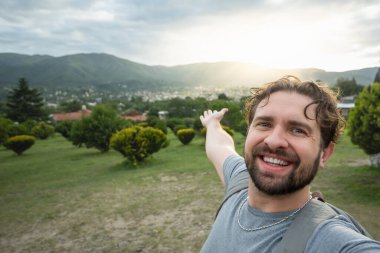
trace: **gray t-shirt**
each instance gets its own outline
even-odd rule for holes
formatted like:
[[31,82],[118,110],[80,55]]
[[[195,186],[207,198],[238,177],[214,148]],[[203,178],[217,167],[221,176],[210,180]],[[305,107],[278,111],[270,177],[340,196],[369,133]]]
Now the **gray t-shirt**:
[[[283,218],[293,213],[295,210],[287,212],[269,213],[262,212],[249,206],[246,201],[247,195],[247,190],[242,190],[228,199],[222,207],[214,223],[210,233],[201,251],[203,253],[208,253],[215,252],[219,253],[260,252],[275,252],[276,248],[281,240],[285,232],[291,223],[292,218],[273,226],[255,231],[245,231],[238,225],[237,216],[239,215],[240,224],[247,229],[252,229],[257,228],[280,221]],[[354,226],[344,216],[338,216],[320,224],[314,232],[307,244],[305,252],[380,252],[380,243],[370,239],[357,232]],[[227,188],[230,180],[241,172],[247,169],[243,158],[239,156],[229,156],[224,163],[224,175]]]

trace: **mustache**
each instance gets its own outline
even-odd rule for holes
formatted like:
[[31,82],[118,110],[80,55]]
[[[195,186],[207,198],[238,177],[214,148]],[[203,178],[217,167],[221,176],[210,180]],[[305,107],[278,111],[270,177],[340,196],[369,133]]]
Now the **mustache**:
[[298,163],[300,160],[297,154],[293,152],[289,151],[287,151],[284,149],[278,149],[272,150],[271,148],[264,144],[263,144],[256,146],[252,151],[252,157],[256,157],[262,155],[263,153],[268,154],[279,156],[292,162]]

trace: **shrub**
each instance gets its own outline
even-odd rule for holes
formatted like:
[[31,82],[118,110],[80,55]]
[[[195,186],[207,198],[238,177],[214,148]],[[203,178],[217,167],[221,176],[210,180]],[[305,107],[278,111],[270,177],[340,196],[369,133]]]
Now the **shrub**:
[[54,127],[45,123],[46,122],[41,122],[34,126],[31,131],[32,135],[40,139],[46,139],[49,137],[53,136],[55,131],[54,132]]
[[245,120],[243,120],[245,119],[241,120],[237,126],[236,126],[237,128],[235,130],[245,136],[247,135],[247,124]]
[[82,118],[81,120],[73,122],[69,135],[70,136],[70,140],[74,146],[81,147],[84,145],[89,148],[92,147],[85,143],[87,142],[85,141],[89,138],[86,134],[85,127],[84,127],[86,118]]
[[149,126],[155,128],[159,129],[165,133],[166,135],[167,133],[167,125],[165,121],[164,120],[160,120],[158,117],[154,116],[149,116],[147,122]]
[[71,130],[70,134],[70,138],[73,144],[80,147],[84,144],[88,148],[95,148],[102,152],[108,152],[110,145],[110,141],[112,134],[120,130],[125,123],[116,113],[112,108],[104,105],[97,105],[92,112],[91,116],[82,118],[81,120],[74,123]]
[[0,144],[3,144],[5,141],[9,136],[8,131],[9,133],[9,127],[14,124],[13,123],[11,120],[4,118],[0,118]]
[[26,127],[28,133],[31,133],[32,129],[37,125],[37,122],[36,121],[32,119],[29,119],[27,120],[20,125],[22,125]]
[[187,129],[189,128],[185,125],[176,125],[173,130],[174,134],[177,135],[177,132],[182,129]]
[[59,123],[55,126],[55,131],[59,133],[64,137],[67,139],[70,139],[70,134],[74,121],[63,121]]
[[193,128],[194,124],[194,120],[195,122],[194,118],[183,118],[184,124],[186,126],[188,127],[186,128]]
[[28,135],[30,134],[25,126],[20,124],[13,124],[8,127],[8,136],[11,137],[21,135]]
[[170,118],[165,122],[167,122],[167,126],[175,133],[175,127],[178,125],[185,125],[185,123],[183,119],[179,118]]
[[195,130],[191,128],[186,128],[188,129],[181,129],[177,131],[177,136],[180,141],[185,145],[189,144],[193,139],[195,136]]
[[143,127],[148,127],[149,126],[147,122],[141,122],[137,124],[139,126],[145,128]]
[[355,102],[355,108],[350,112],[348,122],[349,132],[352,142],[360,147],[369,155],[376,154],[380,152],[380,108],[379,104],[380,98],[380,83],[375,83],[370,86],[366,87],[358,96]]
[[231,128],[227,126],[223,125],[222,124],[222,128],[232,137],[234,136],[234,130]]
[[161,130],[148,127],[143,128],[138,126],[134,126],[129,128],[126,128],[112,135],[110,142],[112,148],[119,152],[131,162],[135,164],[145,159],[154,153],[167,146],[168,145],[168,141],[165,134]]
[[204,127],[203,126],[199,118],[199,117],[195,118],[194,121],[193,128],[197,131],[202,131],[200,130]]
[[19,155],[20,155],[25,151],[31,147],[35,142],[35,138],[33,136],[25,135],[20,135],[16,136],[10,137],[5,141],[4,146],[7,148],[12,150]]

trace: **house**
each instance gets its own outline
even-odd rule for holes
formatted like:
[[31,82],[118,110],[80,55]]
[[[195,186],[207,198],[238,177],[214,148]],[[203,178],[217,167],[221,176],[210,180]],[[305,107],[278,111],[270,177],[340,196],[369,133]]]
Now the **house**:
[[91,115],[92,111],[85,108],[87,107],[83,105],[81,110],[76,112],[62,113],[56,113],[52,115],[53,121],[55,122],[70,121],[75,120],[79,120],[83,117],[85,117]]
[[132,111],[125,113],[122,115],[121,116],[123,119],[130,120],[137,122],[143,122],[147,120],[147,115],[140,112],[133,110]]
[[340,103],[338,103],[337,107],[340,108],[345,119],[347,119],[349,115],[350,110],[355,107],[355,103],[354,103],[356,96],[349,96],[347,97],[342,97],[340,101]]
[[169,114],[168,111],[159,111],[158,114],[159,119],[161,119],[162,120],[167,118]]

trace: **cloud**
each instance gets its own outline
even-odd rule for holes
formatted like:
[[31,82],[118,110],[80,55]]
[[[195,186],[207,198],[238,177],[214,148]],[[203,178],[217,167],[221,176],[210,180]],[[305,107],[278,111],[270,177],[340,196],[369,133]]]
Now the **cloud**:
[[[38,1],[18,0],[4,0],[0,12],[0,46],[4,52],[14,52],[30,54],[48,54],[56,56],[85,52],[103,52],[143,63],[171,65],[203,61],[236,60],[250,61],[261,58],[269,64],[274,61],[285,65],[290,58],[308,65],[323,66],[323,59],[310,59],[308,64],[300,56],[305,55],[315,58],[314,51],[323,51],[332,68],[332,59],[355,59],[361,66],[378,64],[380,35],[380,3],[376,1],[331,1],[323,0],[310,2],[295,0],[272,0],[262,1],[240,0],[235,1],[225,0],[201,0],[187,1],[165,0],[86,0],[82,1],[66,0],[42,0]],[[276,54],[282,59],[276,59]]]

